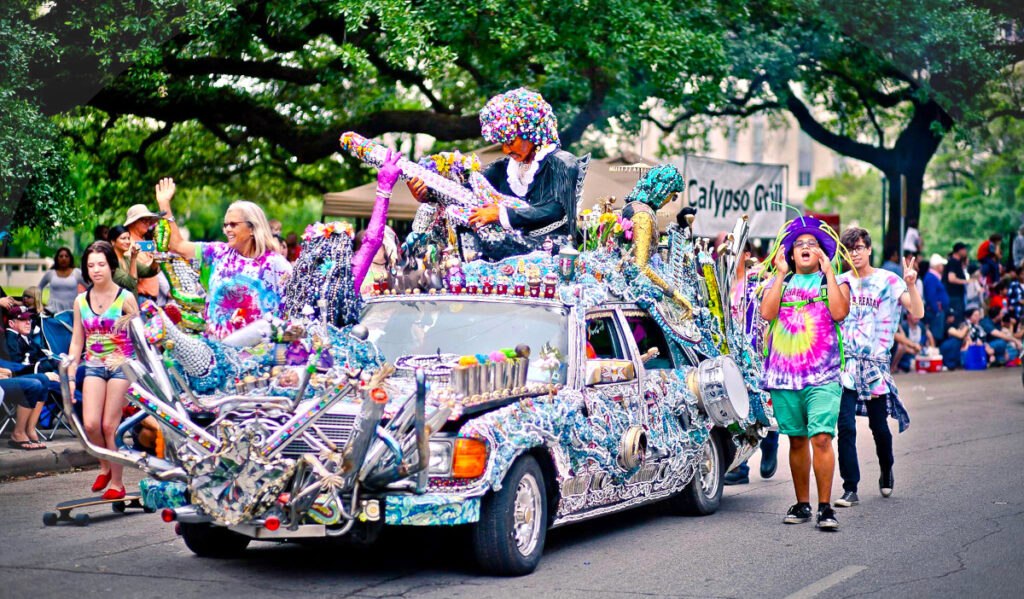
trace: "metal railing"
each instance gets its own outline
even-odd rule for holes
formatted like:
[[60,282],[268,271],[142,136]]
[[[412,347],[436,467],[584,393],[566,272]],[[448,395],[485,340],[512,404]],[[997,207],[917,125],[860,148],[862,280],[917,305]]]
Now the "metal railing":
[[25,288],[37,285],[45,272],[52,266],[53,262],[52,258],[0,258],[0,286],[15,288]]

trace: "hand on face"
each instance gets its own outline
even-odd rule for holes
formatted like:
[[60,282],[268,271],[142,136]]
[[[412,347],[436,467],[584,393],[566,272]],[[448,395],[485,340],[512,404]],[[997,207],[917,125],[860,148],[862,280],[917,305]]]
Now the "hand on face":
[[812,248],[812,254],[817,261],[822,272],[826,274],[833,272],[832,265],[826,254],[820,247]]
[[789,266],[785,254],[780,247],[780,251],[776,253],[773,263],[777,272],[783,276],[789,273]]

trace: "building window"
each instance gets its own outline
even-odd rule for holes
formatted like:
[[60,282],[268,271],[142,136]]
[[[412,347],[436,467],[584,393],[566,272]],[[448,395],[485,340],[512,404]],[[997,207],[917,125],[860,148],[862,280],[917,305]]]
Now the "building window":
[[811,172],[809,171],[800,170],[798,173],[798,185],[801,187],[809,187],[811,184]]

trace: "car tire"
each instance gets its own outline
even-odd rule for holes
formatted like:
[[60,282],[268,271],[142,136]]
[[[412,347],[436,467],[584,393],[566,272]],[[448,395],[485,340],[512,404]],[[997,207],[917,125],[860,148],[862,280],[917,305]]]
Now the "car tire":
[[476,561],[483,572],[493,575],[514,576],[529,574],[536,568],[542,555],[546,536],[548,507],[545,480],[539,464],[532,456],[526,455],[517,460],[506,476],[500,491],[490,493],[482,498],[480,520],[472,527],[472,544]]
[[249,537],[236,533],[226,528],[205,523],[180,523],[181,535],[187,547],[199,557],[224,558],[236,557],[247,547],[250,541]]
[[713,430],[710,435],[697,466],[697,470],[692,479],[682,491],[668,499],[669,508],[674,513],[687,516],[703,516],[713,514],[720,505],[724,484],[724,474],[728,464],[726,460],[728,452],[726,445],[730,440],[721,431]]

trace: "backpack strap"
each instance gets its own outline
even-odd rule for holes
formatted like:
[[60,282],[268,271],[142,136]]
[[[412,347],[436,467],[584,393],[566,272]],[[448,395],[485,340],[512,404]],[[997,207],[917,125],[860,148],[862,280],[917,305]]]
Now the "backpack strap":
[[[823,302],[828,306],[829,304],[827,294],[828,287],[827,282],[824,278],[819,288],[819,295],[814,298],[792,302],[780,302],[780,307],[789,307],[798,308],[816,302]],[[841,370],[845,370],[845,355],[840,328],[837,322],[833,319],[832,321],[838,342],[840,355],[840,366]],[[771,342],[773,329],[779,317],[775,317],[769,325],[764,346],[764,358],[767,359]],[[783,287],[780,293],[780,300],[783,296],[794,273],[788,273],[784,279]]]

